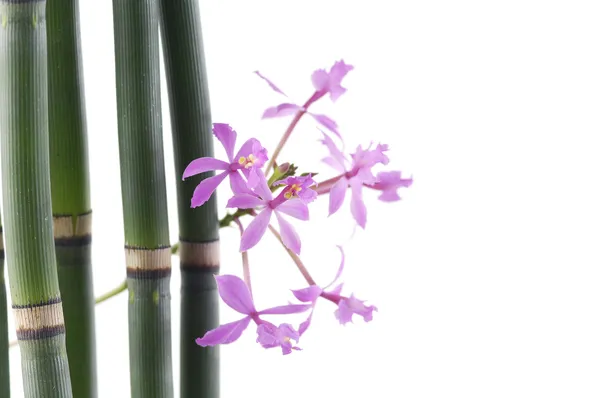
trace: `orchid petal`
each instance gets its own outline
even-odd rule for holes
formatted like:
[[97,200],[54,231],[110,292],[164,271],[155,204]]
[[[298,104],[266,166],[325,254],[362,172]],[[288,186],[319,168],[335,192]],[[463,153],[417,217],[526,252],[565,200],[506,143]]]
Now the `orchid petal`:
[[314,314],[314,309],[313,309],[306,320],[302,322],[299,326],[298,330],[299,336],[302,336],[306,331],[310,325],[312,320],[313,312]]
[[236,170],[230,174],[230,183],[232,191],[233,191],[234,195],[243,194],[253,194],[253,193],[240,173]]
[[329,150],[331,158],[336,162],[338,166],[333,166],[332,164],[328,163],[341,172],[346,172],[346,166],[347,160],[343,153],[336,145],[332,139],[326,134],[320,130],[323,135],[323,139],[321,141],[327,148]]
[[329,293],[333,295],[340,295],[344,285],[345,284],[341,283],[334,288],[327,293]]
[[279,224],[280,228],[280,232],[282,240],[285,246],[293,252],[299,255],[301,250],[301,242],[299,237],[293,226],[275,211],[275,214]]
[[232,161],[233,153],[235,146],[237,134],[228,124],[220,123],[213,123],[213,133],[223,146],[226,152],[228,159],[231,164]]
[[209,171],[218,170],[225,170],[229,168],[229,164],[223,161],[214,158],[208,157],[204,157],[202,158],[198,158],[190,162],[184,171],[182,178],[183,180],[189,177],[202,173]]
[[348,185],[348,181],[344,176],[332,186],[330,191],[329,206],[329,215],[331,215],[338,211],[344,201]]
[[348,90],[341,86],[341,82],[345,76],[348,72],[354,69],[353,65],[344,64],[346,63],[342,60],[335,62],[335,63],[330,70],[329,75],[329,92],[331,101],[334,102],[343,94]]
[[341,139],[343,140],[342,136],[340,134],[337,129],[337,123],[333,120],[327,116],[322,114],[318,114],[310,113],[316,121],[333,133]]
[[316,285],[312,285],[305,288],[296,290],[292,290],[292,292],[297,299],[302,302],[314,302],[320,295],[324,289]]
[[299,111],[302,110],[302,107],[296,104],[288,103],[282,103],[282,104],[272,107],[267,108],[262,115],[262,119],[271,118],[282,117],[294,115]]
[[351,180],[350,183],[352,193],[351,204],[351,212],[353,216],[359,225],[364,229],[366,225],[367,217],[367,212],[365,204],[362,198],[362,182],[360,181]]
[[255,217],[253,221],[247,227],[242,236],[240,246],[240,252],[246,251],[255,246],[260,240],[264,235],[268,226],[273,210],[267,207]]
[[276,210],[295,218],[304,221],[309,220],[309,211],[308,207],[304,201],[297,199],[292,199],[284,202],[278,206],[277,206]]
[[255,138],[249,138],[248,140],[244,142],[236,154],[234,158],[234,160],[237,164],[239,161],[240,157],[244,156],[242,157],[248,158],[249,155],[252,154],[256,156],[253,151],[254,151],[256,147],[255,144],[258,142],[260,146],[260,142]]
[[230,198],[226,206],[228,208],[252,209],[261,205],[265,205],[265,202],[261,199],[254,195],[246,194],[240,194],[234,196]]
[[283,95],[287,97],[287,95],[280,89],[269,79],[267,78],[258,71],[255,71],[254,73],[266,82],[272,89],[278,93]]
[[328,288],[334,284],[340,278],[342,274],[344,269],[345,259],[345,255],[343,250],[341,246],[337,246],[341,253],[341,262],[337,272],[333,280],[326,286],[322,289],[324,290]]
[[331,156],[330,156],[323,158],[321,161],[333,168],[340,173],[343,174],[346,172],[345,168],[335,159]]
[[277,315],[294,314],[301,313],[306,311],[313,306],[309,304],[291,304],[287,305],[274,307],[258,312],[259,315]]
[[262,170],[256,169],[256,175],[257,179],[256,184],[253,188],[256,193],[263,199],[267,201],[273,200],[272,191],[269,189],[268,182]]
[[191,201],[191,206],[192,208],[200,206],[210,199],[210,198],[220,183],[230,174],[229,170],[222,173],[208,178],[201,181],[195,189]]
[[219,344],[229,344],[237,340],[247,328],[251,320],[251,317],[243,317],[241,320],[221,325],[218,327],[205,333],[204,337],[195,339],[197,344],[203,347],[212,346]]
[[230,307],[238,312],[247,315],[252,314],[256,312],[251,294],[245,282],[235,275],[215,275],[215,278],[219,294],[223,301]]

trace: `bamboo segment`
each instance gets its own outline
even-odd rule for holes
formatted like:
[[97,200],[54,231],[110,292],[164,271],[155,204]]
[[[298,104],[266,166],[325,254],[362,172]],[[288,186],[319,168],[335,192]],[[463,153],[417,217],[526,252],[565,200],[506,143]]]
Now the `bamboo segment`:
[[171,259],[169,238],[162,138],[159,62],[158,4],[156,0],[113,0],[118,120],[124,226],[125,230],[126,258],[129,295],[129,333],[131,398],[173,397],[170,314],[170,289]]
[[0,397],[5,398],[10,398],[10,383],[9,360],[9,339],[8,335],[7,302],[6,290],[4,278],[4,249],[2,225],[0,219]]
[[201,178],[209,177],[213,173],[206,173],[202,176],[182,181],[183,169],[195,158],[213,155],[213,139],[211,131],[211,116],[198,3],[196,0],[160,0],[161,12],[161,31],[169,94],[176,175],[180,242],[180,263],[182,283],[181,292],[180,378],[181,398],[217,398],[219,394],[219,347],[199,347],[194,340],[219,325],[218,308],[218,297],[214,276],[219,270],[218,217],[215,195],[200,208],[190,209],[190,201],[194,190]]
[[0,0],[0,115],[1,161],[7,256],[11,297],[20,348],[25,398],[37,398],[72,397],[70,378],[66,349],[64,320],[57,273],[54,245],[49,167],[46,21],[46,1]]
[[91,206],[90,202],[88,153],[79,21],[79,0],[51,0],[47,7],[48,61],[49,130],[50,144],[50,170],[55,242],[59,280],[65,317],[67,350],[70,366],[73,394],[77,398],[93,398],[97,397],[94,300],[91,259]]

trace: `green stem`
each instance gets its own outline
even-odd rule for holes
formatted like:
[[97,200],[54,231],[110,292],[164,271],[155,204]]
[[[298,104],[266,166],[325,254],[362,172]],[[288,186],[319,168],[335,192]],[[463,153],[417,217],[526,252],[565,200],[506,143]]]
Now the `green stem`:
[[91,258],[91,206],[90,202],[88,154],[79,22],[79,0],[51,0],[47,7],[49,123],[50,151],[50,170],[55,242],[59,281],[65,318],[67,351],[69,359],[73,393],[75,397],[93,398],[97,396],[95,324],[94,297]]
[[71,384],[65,341],[65,329],[54,247],[49,167],[46,17],[46,0],[21,0],[17,2],[0,0],[0,17],[2,25],[0,32],[0,117],[3,202],[5,219],[6,250],[11,260],[8,264],[11,298],[21,354],[24,394],[28,398],[72,397]]
[[5,259],[2,226],[0,219],[0,397],[10,398],[10,383],[9,360],[8,320],[7,311],[7,300],[4,276],[4,257]]
[[160,0],[162,41],[169,94],[177,188],[180,246],[179,254],[182,284],[181,290],[180,381],[181,398],[219,398],[219,347],[202,348],[195,344],[195,339],[219,325],[218,308],[218,296],[214,276],[219,270],[219,224],[215,195],[200,208],[190,209],[190,202],[194,189],[201,179],[209,177],[213,173],[208,173],[183,181],[181,176],[186,166],[195,158],[213,155],[213,142],[211,118],[198,0]]
[[114,34],[121,179],[127,273],[127,282],[129,293],[129,337],[131,398],[169,398],[173,396],[172,361],[171,356],[170,294],[171,256],[168,225],[162,134],[159,51],[159,10],[157,0],[113,0]]
[[115,288],[103,294],[95,299],[95,304],[97,305],[109,299],[118,295],[126,290],[127,290],[127,280],[125,280],[125,281]]

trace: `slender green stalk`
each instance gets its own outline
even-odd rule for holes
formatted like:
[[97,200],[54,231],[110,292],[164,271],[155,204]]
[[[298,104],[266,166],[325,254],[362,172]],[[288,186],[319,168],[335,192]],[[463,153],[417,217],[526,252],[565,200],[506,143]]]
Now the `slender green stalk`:
[[0,102],[1,160],[6,239],[11,297],[20,349],[25,397],[34,398],[72,397],[70,378],[65,340],[65,330],[54,248],[49,166],[46,20],[46,1],[0,0]]
[[[200,179],[196,177],[183,182],[181,178],[184,168],[195,158],[213,155],[213,142],[211,130],[211,117],[198,4],[197,0],[160,0],[161,12],[161,31],[169,94],[177,187],[180,245],[180,264],[182,284],[181,292],[180,379],[181,398],[215,398],[219,396],[219,347],[202,348],[195,344],[195,339],[204,335],[205,331],[218,327],[218,296],[213,275],[219,272],[219,226],[215,195],[200,208],[190,209],[190,201],[194,190]],[[209,177],[210,173],[205,173],[201,178]]]
[[121,182],[126,251],[127,281],[129,292],[129,333],[131,398],[173,397],[173,388],[171,348],[170,297],[171,252],[169,238],[162,138],[159,61],[159,12],[157,0],[113,0],[118,121],[121,173]]
[[5,398],[10,398],[10,383],[9,360],[9,348],[7,314],[7,300],[5,283],[4,278],[4,249],[2,225],[0,219],[0,397]]
[[79,0],[51,0],[47,7],[49,129],[50,145],[50,170],[55,244],[60,288],[63,301],[69,362],[74,398],[92,398],[97,397],[94,300],[91,259],[91,212],[87,139],[79,24]]

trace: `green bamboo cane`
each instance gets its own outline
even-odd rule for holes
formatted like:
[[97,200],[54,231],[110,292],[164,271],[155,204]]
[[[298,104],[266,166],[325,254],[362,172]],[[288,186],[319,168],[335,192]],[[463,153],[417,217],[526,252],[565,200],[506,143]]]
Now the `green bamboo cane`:
[[121,173],[121,182],[126,250],[127,280],[129,292],[129,333],[131,398],[173,397],[170,312],[170,291],[171,257],[168,226],[161,121],[158,0],[113,0],[118,121]]
[[25,397],[34,398],[72,397],[65,338],[65,330],[54,248],[49,166],[46,22],[46,1],[0,0],[0,102],[1,162],[6,240],[11,297],[20,349]]
[[[206,331],[219,326],[218,309],[218,296],[213,275],[219,271],[219,227],[215,196],[200,208],[190,209],[190,201],[199,178],[182,181],[181,176],[186,166],[195,158],[213,155],[213,142],[211,130],[211,117],[198,4],[197,0],[160,0],[161,10],[161,31],[169,94],[177,188],[180,244],[181,294],[180,379],[181,398],[217,398],[219,394],[219,347],[202,348],[195,344],[195,339],[204,335]],[[207,172],[202,178],[212,175]]]
[[0,397],[5,398],[10,398],[10,383],[9,360],[9,350],[7,308],[7,300],[5,283],[4,278],[4,248],[2,224],[0,218]]
[[91,209],[89,189],[89,174],[87,140],[79,22],[79,0],[51,0],[47,7],[48,65],[49,128],[50,144],[50,169],[55,245],[58,267],[58,273],[65,319],[67,351],[69,359],[73,394],[76,398],[92,398],[97,397],[94,306],[94,298],[91,261]]

